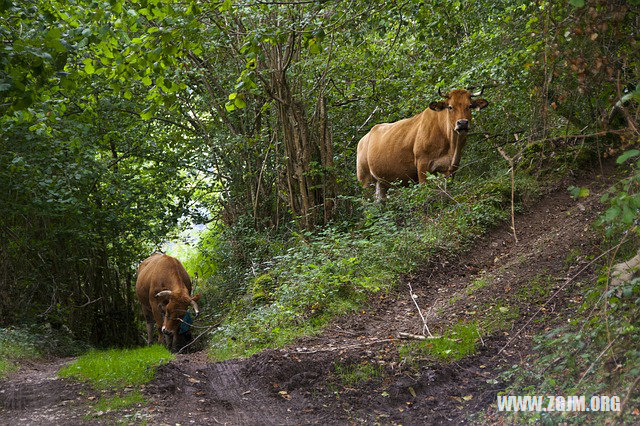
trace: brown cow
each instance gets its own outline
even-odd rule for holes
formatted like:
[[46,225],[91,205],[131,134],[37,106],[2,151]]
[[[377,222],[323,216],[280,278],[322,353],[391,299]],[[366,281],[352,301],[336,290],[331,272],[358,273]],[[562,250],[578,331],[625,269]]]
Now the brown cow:
[[437,91],[446,100],[437,102],[431,102],[428,108],[413,117],[395,122],[375,125],[359,142],[357,156],[357,177],[364,187],[376,184],[376,198],[383,201],[390,183],[398,181],[406,184],[412,181],[422,183],[426,181],[426,173],[444,172],[448,176],[453,176],[459,164],[462,150],[465,144],[471,118],[471,110],[483,109],[489,104],[485,99],[471,99],[482,94],[458,89],[444,95]]
[[152,345],[153,325],[155,321],[158,329],[158,343],[163,344],[163,334],[165,344],[173,351],[177,350],[178,334],[181,321],[190,305],[194,307],[196,317],[199,313],[197,302],[201,295],[190,297],[192,286],[188,273],[177,259],[167,255],[156,253],[146,259],[139,265],[136,286],[136,294],[141,304],[147,327],[147,344]]

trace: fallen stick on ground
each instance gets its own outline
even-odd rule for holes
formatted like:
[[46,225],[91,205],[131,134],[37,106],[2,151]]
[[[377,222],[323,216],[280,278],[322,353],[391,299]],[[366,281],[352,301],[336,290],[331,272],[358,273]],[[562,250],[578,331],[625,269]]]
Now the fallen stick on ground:
[[374,341],[364,342],[357,344],[324,348],[313,350],[289,351],[283,351],[292,354],[311,354],[321,352],[330,352],[334,351],[341,350],[353,349],[365,346],[375,345],[376,344],[395,341],[395,338],[388,338],[386,339],[379,339]]
[[422,340],[435,339],[439,337],[435,336],[429,335],[431,336],[417,335],[413,334],[404,332],[399,332],[397,336],[401,339],[405,339],[412,340],[410,339],[417,340]]
[[423,334],[425,330],[427,334],[431,337],[433,337],[428,327],[425,317],[424,317],[420,308],[416,301],[417,296],[414,295],[412,288],[411,283],[408,283],[409,290],[411,299],[415,305],[418,311],[420,317],[423,323]]

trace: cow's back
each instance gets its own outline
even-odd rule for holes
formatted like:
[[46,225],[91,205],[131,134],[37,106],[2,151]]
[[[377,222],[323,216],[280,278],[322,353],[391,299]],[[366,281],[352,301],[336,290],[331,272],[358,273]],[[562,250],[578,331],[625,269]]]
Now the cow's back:
[[190,295],[191,291],[191,282],[188,274],[180,262],[176,259],[167,255],[157,253],[152,255],[141,263],[138,268],[138,275],[136,283],[136,294],[141,303],[148,304],[152,295],[160,291],[165,290],[172,289],[176,286],[184,285]]
[[369,134],[367,153],[368,164],[372,175],[378,180],[390,182],[398,180],[402,181],[415,180],[417,176],[415,167],[414,148],[419,128],[418,116],[396,122],[379,124],[372,128]]

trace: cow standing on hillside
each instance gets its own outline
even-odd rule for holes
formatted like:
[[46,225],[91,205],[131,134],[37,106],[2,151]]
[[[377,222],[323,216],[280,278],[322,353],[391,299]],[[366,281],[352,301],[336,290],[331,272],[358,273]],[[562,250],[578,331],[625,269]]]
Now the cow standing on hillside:
[[413,182],[425,183],[427,173],[444,172],[446,176],[453,176],[459,164],[462,150],[465,144],[471,118],[471,110],[481,110],[489,104],[485,99],[471,99],[482,94],[459,89],[444,95],[437,91],[446,100],[430,103],[429,107],[416,116],[392,123],[377,124],[359,141],[357,153],[357,176],[364,188],[376,184],[376,199],[384,200],[390,184],[394,182],[406,183]]
[[177,259],[167,255],[156,253],[147,258],[139,265],[136,286],[136,293],[141,305],[147,328],[147,344],[152,345],[153,326],[155,321],[158,329],[158,343],[165,343],[173,352],[178,349],[179,332],[186,316],[188,307],[193,306],[196,317],[199,312],[197,302],[200,298],[200,294],[191,298],[192,283],[187,272]]

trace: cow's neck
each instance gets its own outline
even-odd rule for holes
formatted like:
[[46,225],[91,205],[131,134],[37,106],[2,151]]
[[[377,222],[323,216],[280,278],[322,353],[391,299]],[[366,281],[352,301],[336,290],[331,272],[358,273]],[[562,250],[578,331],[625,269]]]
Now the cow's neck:
[[457,168],[459,164],[461,156],[461,152],[465,144],[466,140],[466,133],[459,133],[454,130],[453,126],[447,123],[448,127],[447,132],[449,144],[448,152],[449,162],[449,172],[454,172]]

